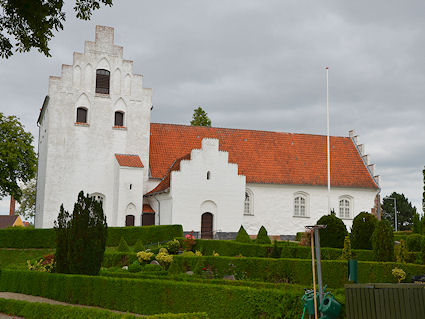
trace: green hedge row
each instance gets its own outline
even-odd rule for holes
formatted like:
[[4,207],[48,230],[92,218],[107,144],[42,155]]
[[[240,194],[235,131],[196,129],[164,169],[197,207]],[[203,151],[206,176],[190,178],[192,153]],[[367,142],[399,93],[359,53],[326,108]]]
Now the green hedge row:
[[115,278],[94,276],[68,275],[29,271],[2,270],[0,277],[0,291],[8,291],[40,296],[70,303],[76,303],[141,314],[155,314],[169,312],[173,313],[192,312],[206,312],[210,318],[257,318],[261,317],[297,319],[301,316],[302,310],[300,298],[304,292],[285,291],[274,289],[261,289],[192,283],[163,280],[147,280]]
[[[161,225],[159,226],[122,227],[109,227],[106,246],[117,246],[121,237],[125,239],[129,245],[134,245],[139,238],[144,244],[168,241],[174,238],[183,236],[182,225]],[[36,229],[14,228],[8,228],[6,229],[0,229],[0,248],[56,248],[56,235],[54,229]]]
[[[0,298],[0,313],[4,313],[10,315],[23,317],[27,319],[78,319],[83,318],[92,319],[96,318],[115,319],[130,319],[141,318],[139,316],[128,314],[121,314],[112,312],[107,310],[74,306],[55,305],[44,303],[22,301],[18,300],[4,299]],[[153,319],[171,318],[178,319],[207,319],[208,315],[205,313],[193,313],[171,314],[164,314],[148,316],[146,318]]]
[[408,235],[395,235],[393,240],[397,241],[404,240],[406,243],[409,250],[409,251],[416,252],[422,251],[421,250],[422,245],[425,245],[425,235],[415,234],[412,234]]
[[[173,274],[191,271],[202,276],[210,276],[216,278],[221,278],[226,275],[234,275],[236,279],[242,279],[256,280],[270,282],[282,282],[293,283],[303,285],[308,285],[312,283],[311,260],[303,259],[286,259],[254,258],[214,257],[210,256],[198,257],[191,257],[175,256],[174,260],[169,269],[169,273]],[[425,274],[425,266],[412,264],[382,263],[384,262],[358,262],[358,278],[360,283],[377,282],[397,282],[392,275],[391,270],[396,267],[402,268],[406,273],[406,278],[408,282],[412,275],[416,275]],[[322,260],[322,266],[323,282],[330,287],[339,288],[348,283],[347,276],[347,262],[336,260],[332,261]]]

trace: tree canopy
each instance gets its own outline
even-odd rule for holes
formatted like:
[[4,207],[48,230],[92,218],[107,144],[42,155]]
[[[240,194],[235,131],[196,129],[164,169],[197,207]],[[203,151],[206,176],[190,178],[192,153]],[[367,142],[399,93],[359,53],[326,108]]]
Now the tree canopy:
[[19,208],[16,212],[15,214],[19,215],[25,218],[25,219],[29,218],[33,218],[35,215],[36,205],[36,181],[34,178],[25,185],[21,188],[22,192],[21,198],[19,202]]
[[[64,0],[0,0],[0,5],[2,9],[0,16],[0,47],[0,54],[2,58],[7,58],[13,55],[13,49],[18,52],[27,52],[34,48],[45,55],[50,57],[50,50],[47,43],[53,38],[53,32],[63,29],[63,22],[67,19],[63,8]],[[77,18],[84,20],[89,20],[94,10],[99,9],[101,4],[112,6],[112,0],[75,0],[74,10]]]
[[193,117],[192,121],[189,123],[193,126],[204,126],[211,127],[211,120],[208,118],[208,114],[201,108],[203,107],[199,107],[194,110]]
[[13,116],[5,116],[0,111],[0,199],[5,196],[12,194],[19,202],[22,192],[18,183],[26,183],[35,177],[37,159],[32,145],[33,137],[30,132],[25,132],[24,128],[17,117]]
[[400,194],[396,192],[394,192],[387,197],[383,198],[382,209],[382,213],[383,218],[389,221],[394,228],[395,223],[394,206],[394,200],[390,198],[396,198],[397,218],[397,230],[409,230],[412,228],[414,215],[416,212],[416,208],[415,208],[404,194]]

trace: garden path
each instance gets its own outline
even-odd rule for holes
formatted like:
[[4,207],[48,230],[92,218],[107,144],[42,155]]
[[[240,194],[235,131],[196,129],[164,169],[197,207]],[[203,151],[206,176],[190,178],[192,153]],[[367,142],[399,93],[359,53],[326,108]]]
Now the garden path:
[[[21,300],[22,301],[33,302],[46,303],[54,305],[75,306],[75,307],[92,308],[101,309],[121,314],[130,314],[139,317],[147,317],[139,314],[122,312],[100,307],[82,305],[78,304],[72,304],[41,297],[23,294],[10,292],[0,292],[0,298],[7,299]],[[0,319],[13,318],[22,318],[20,317],[12,316],[12,317],[0,313]]]

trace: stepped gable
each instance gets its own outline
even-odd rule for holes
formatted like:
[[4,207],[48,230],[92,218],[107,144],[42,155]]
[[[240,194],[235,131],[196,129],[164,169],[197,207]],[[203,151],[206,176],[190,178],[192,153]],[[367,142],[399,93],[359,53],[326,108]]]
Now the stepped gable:
[[[229,162],[238,164],[239,174],[245,175],[247,183],[282,184],[327,186],[326,136],[321,135],[303,134],[237,129],[192,126],[171,124],[151,123],[150,130],[150,168],[152,178],[169,179],[171,170],[176,170],[176,160],[188,155],[192,149],[200,149],[202,138],[219,138],[219,150],[229,152]],[[331,187],[379,188],[371,176],[351,138],[347,137],[332,137],[330,138],[331,148]],[[165,183],[161,182],[157,187],[169,186],[169,180]]]

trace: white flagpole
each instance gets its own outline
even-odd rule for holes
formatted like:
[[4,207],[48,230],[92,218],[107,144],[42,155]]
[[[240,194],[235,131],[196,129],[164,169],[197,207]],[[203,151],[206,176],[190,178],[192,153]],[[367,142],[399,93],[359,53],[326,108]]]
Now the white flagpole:
[[330,129],[329,118],[329,92],[328,77],[329,79],[328,73],[329,69],[330,68],[326,67],[326,90],[327,110],[327,176],[328,196],[328,212],[329,214],[331,210],[330,207],[330,141],[329,134]]

